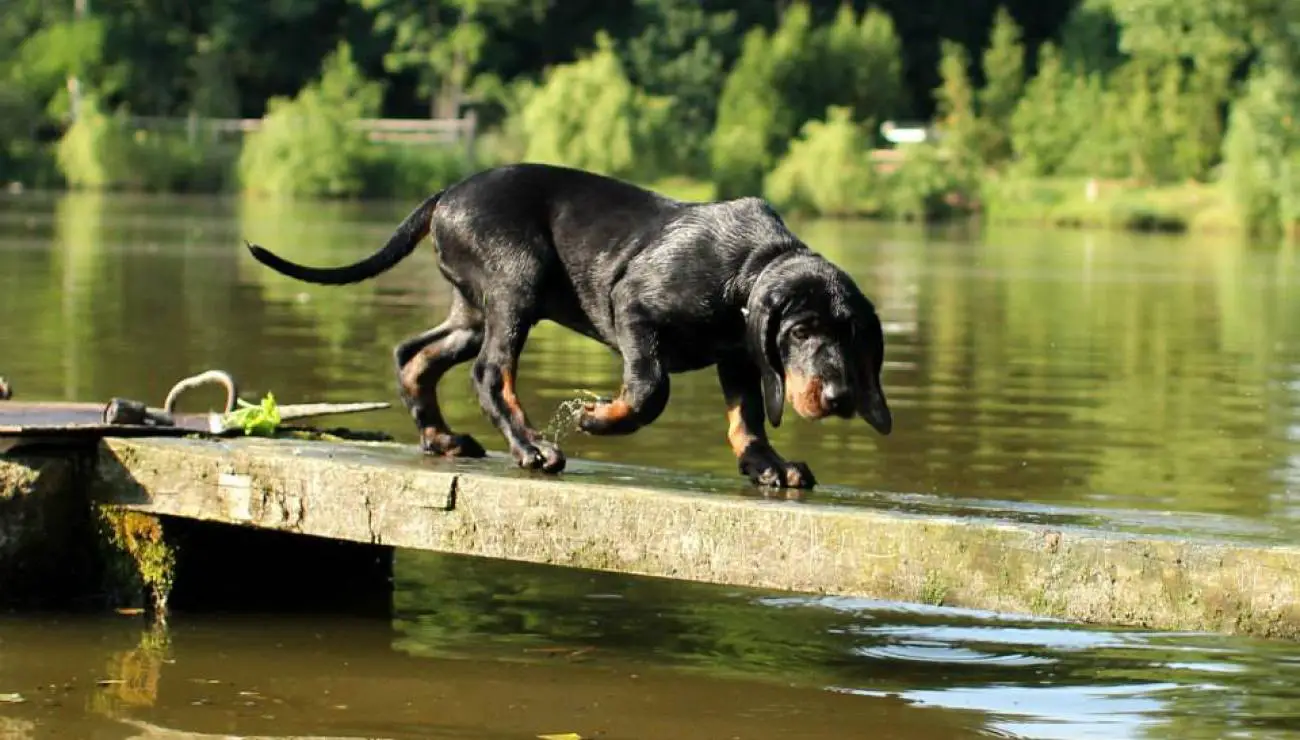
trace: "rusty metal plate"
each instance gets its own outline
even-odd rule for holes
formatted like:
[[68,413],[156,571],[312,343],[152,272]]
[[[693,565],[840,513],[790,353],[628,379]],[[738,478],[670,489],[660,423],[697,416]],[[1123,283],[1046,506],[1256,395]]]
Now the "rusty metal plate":
[[179,413],[172,415],[176,426],[132,425],[110,425],[103,422],[104,404],[92,403],[2,401],[0,405],[0,437],[57,436],[180,436],[188,434],[209,432],[207,413]]

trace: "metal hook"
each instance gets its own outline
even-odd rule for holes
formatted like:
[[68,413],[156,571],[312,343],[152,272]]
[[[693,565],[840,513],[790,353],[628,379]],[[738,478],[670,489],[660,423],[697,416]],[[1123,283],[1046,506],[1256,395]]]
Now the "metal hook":
[[173,413],[177,398],[186,391],[206,384],[218,384],[225,387],[227,395],[225,413],[229,413],[235,410],[238,398],[237,384],[231,375],[221,370],[210,370],[182,380],[175,384],[166,397],[163,408],[169,414]]

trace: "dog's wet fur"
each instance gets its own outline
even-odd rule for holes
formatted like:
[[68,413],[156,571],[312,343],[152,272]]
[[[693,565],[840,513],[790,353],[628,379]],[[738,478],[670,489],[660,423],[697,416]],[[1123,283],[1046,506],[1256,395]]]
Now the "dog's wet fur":
[[383,248],[352,266],[314,269],[290,262],[256,245],[247,245],[258,261],[287,276],[315,284],[344,285],[376,277],[412,253],[425,236],[432,234],[440,270],[454,290],[449,316],[440,325],[404,341],[394,350],[399,392],[419,428],[422,450],[435,455],[479,457],[486,453],[477,440],[449,429],[435,393],[438,381],[452,366],[473,360],[471,377],[482,408],[522,467],[557,473],[566,465],[563,452],[533,429],[515,391],[518,360],[533,325],[547,319],[605,344],[623,357],[623,386],[618,397],[586,404],[577,425],[591,435],[625,435],[653,422],[669,402],[670,375],[715,366],[727,407],[728,438],[742,474],[763,486],[805,488],[816,484],[806,464],[784,460],[767,441],[765,420],[778,427],[787,401],[797,415],[810,419],[859,416],[882,434],[890,434],[892,418],[880,380],[885,341],[875,308],[846,273],[804,244],[765,201],[753,197],[706,203],[681,202],[612,178],[569,168],[536,164],[516,164],[482,171],[426,199],[403,221]]

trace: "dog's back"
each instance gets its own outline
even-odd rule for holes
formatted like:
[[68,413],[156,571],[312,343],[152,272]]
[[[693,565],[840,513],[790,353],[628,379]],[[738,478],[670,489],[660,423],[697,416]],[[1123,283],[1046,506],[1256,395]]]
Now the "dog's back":
[[432,233],[444,274],[471,295],[489,283],[509,282],[521,274],[535,275],[534,294],[529,301],[541,315],[601,340],[610,338],[612,322],[609,291],[639,252],[656,241],[664,222],[690,205],[614,178],[565,167],[525,163],[498,167],[475,174],[446,190],[432,217]]
[[528,163],[502,166],[477,173],[447,189],[434,215],[435,237],[443,227],[448,234],[509,236],[512,229],[531,233],[513,235],[516,243],[529,243],[538,235],[532,232],[541,229],[546,240],[570,268],[604,252],[621,250],[640,233],[656,230],[657,225],[686,204],[615,178],[566,167]]

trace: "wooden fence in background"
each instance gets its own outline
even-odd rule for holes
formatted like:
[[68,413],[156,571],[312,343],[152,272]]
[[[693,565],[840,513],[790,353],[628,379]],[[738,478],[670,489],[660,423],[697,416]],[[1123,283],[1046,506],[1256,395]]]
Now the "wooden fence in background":
[[[375,142],[414,145],[471,146],[477,132],[476,117],[471,113],[465,117],[453,119],[360,119],[353,121],[353,126],[366,132],[370,140]],[[152,131],[185,131],[191,140],[237,138],[261,128],[263,118],[239,118],[235,119],[162,117],[137,116],[130,119],[131,125],[138,129]]]

